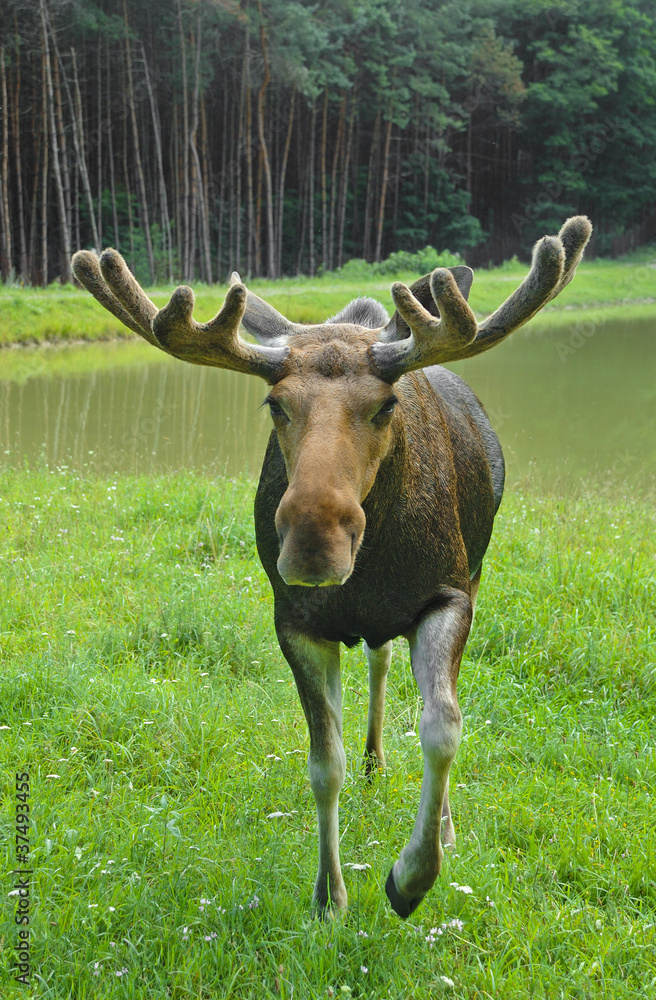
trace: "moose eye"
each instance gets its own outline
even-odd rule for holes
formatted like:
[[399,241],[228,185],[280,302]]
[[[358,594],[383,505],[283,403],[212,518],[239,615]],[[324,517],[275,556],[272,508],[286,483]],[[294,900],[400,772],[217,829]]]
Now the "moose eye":
[[273,419],[281,419],[288,423],[289,421],[287,415],[278,401],[272,397],[267,397],[265,402],[269,407],[271,415]]
[[377,412],[373,419],[375,421],[381,422],[390,417],[399,400],[394,396],[386,400],[386,401]]

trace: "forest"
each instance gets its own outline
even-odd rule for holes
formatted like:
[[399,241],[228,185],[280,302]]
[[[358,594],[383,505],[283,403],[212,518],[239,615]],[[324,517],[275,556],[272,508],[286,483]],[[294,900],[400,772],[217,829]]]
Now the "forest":
[[3,0],[0,24],[0,271],[3,281],[35,285],[70,281],[70,254],[79,247],[118,247],[143,284],[224,281],[234,268],[247,277],[329,273],[355,258],[381,265],[390,255],[430,248],[457,253],[474,266],[528,255],[533,241],[574,213],[588,213],[595,222],[594,254],[618,254],[650,240],[656,233],[656,22],[652,0],[218,0],[119,0]]

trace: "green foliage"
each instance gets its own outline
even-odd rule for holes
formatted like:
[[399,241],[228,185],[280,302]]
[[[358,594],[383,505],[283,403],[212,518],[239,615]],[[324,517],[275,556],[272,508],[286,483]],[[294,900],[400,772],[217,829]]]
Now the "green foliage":
[[599,230],[598,250],[608,251],[611,237],[633,222],[640,221],[642,210],[651,210],[656,189],[656,159],[650,150],[656,149],[656,37],[653,5],[645,0],[626,2],[586,0],[540,0],[531,6],[530,16],[521,0],[507,0],[497,5],[497,30],[516,40],[516,53],[522,62],[526,94],[522,107],[523,145],[531,154],[534,167],[521,178],[522,198],[513,208],[515,230],[534,239],[576,209],[587,211]]
[[[154,20],[148,7],[130,0],[125,7],[132,47],[137,126],[142,142],[150,223],[162,223],[162,194],[141,47],[148,65],[163,142],[163,175],[177,256],[185,256],[186,221],[195,229],[194,270],[200,272],[200,222],[191,211],[189,184],[198,195],[188,139],[194,118],[196,66],[200,112],[195,138],[207,193],[212,273],[223,278],[234,268],[260,275],[266,271],[268,230],[266,184],[260,172],[259,93],[265,83],[264,134],[272,176],[272,211],[278,274],[292,274],[354,258],[375,256],[382,216],[382,255],[432,246],[453,248],[475,263],[528,255],[535,238],[558,229],[569,213],[584,212],[594,220],[596,253],[610,252],[615,237],[652,218],[656,196],[656,28],[652,0],[419,0],[326,0],[318,4],[284,0],[255,4],[162,1]],[[119,233],[114,233],[113,205],[105,191],[100,198],[103,241],[120,243],[139,278],[151,277],[135,194],[128,205],[124,184],[137,191],[134,142],[125,85],[126,29],[123,12],[108,0],[87,3],[52,3],[50,14],[68,77],[71,45],[76,49],[82,100],[85,153],[94,195],[111,184],[116,190]],[[22,219],[31,280],[47,284],[59,269],[61,228],[52,181],[47,189],[44,222],[36,121],[29,94],[41,94],[40,62],[31,58],[40,37],[38,6],[7,0],[7,15],[0,26],[11,103],[18,95],[23,202],[19,207],[13,155],[8,158],[7,194],[13,238],[11,260],[0,258],[4,281],[23,268],[17,231]],[[87,247],[92,239],[84,192],[76,181],[80,240]],[[152,225],[157,280],[168,272],[161,233]],[[284,183],[281,176],[292,95],[295,109]],[[60,93],[64,133],[72,132],[71,108]],[[40,238],[47,235],[48,274],[41,274]],[[311,147],[314,151],[313,204],[309,205]],[[111,66],[107,87],[98,94],[98,78]],[[333,237],[324,240],[324,219],[329,219]],[[387,158],[384,154],[388,122],[392,124]],[[69,143],[69,174],[77,176]],[[343,205],[345,224],[335,248]],[[188,107],[181,107],[185,82]]]
[[404,250],[393,253],[384,261],[371,264],[361,259],[353,259],[347,262],[337,273],[340,277],[350,281],[360,278],[364,279],[384,275],[399,275],[403,273],[414,273],[423,275],[439,267],[450,267],[462,262],[462,257],[447,250],[438,253],[432,246],[427,246],[413,254]]

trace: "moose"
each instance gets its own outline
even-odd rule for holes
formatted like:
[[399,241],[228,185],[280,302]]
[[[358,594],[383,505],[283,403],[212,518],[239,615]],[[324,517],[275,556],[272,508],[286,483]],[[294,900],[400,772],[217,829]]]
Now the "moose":
[[[394,316],[372,299],[357,298],[335,316],[316,326],[294,324],[245,287],[236,272],[217,317],[202,325],[193,319],[194,294],[188,286],[177,287],[166,307],[159,310],[145,294],[116,250],[80,251],[73,256],[74,276],[113,315],[152,345],[184,361],[257,375],[270,386],[266,399],[273,422],[254,505],[257,550],[273,589],[275,626],[280,647],[293,673],[310,734],[308,768],[318,816],[319,862],[312,903],[320,914],[344,909],[348,902],[339,859],[338,801],[346,766],[342,737],[340,642],[351,648],[363,639],[370,680],[365,760],[367,774],[384,766],[382,735],[386,683],[394,637],[408,639],[413,673],[424,703],[419,729],[424,772],[414,832],[390,871],[385,888],[394,912],[407,919],[439,876],[443,846],[456,843],[449,799],[449,771],[460,741],[462,722],[456,691],[459,666],[472,621],[483,561],[504,487],[503,451],[480,402],[466,384],[441,363],[472,357],[495,346],[530,319],[572,280],[593,227],[585,216],[570,217],[556,237],[545,236],[535,245],[530,273],[509,299],[479,324],[467,301],[474,274],[466,265],[436,269],[410,286],[393,284]],[[241,338],[240,323],[257,343]]]

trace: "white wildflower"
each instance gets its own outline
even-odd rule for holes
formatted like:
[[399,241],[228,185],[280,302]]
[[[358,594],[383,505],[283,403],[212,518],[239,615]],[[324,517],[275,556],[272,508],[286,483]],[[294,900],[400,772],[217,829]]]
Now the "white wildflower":
[[468,895],[473,893],[473,889],[467,885],[460,885],[456,882],[451,882],[450,884],[456,891],[460,891],[464,894]]

